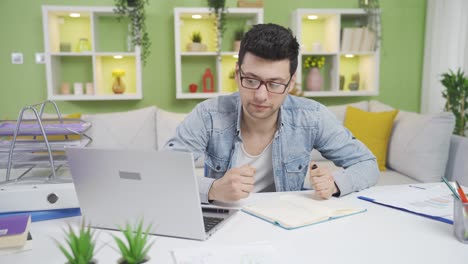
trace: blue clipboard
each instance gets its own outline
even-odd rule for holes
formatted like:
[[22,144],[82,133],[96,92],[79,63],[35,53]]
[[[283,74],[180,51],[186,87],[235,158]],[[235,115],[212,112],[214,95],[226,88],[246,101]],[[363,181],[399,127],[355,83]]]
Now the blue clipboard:
[[388,207],[396,209],[407,212],[418,215],[435,220],[443,222],[448,224],[452,224],[453,226],[453,220],[448,219],[446,218],[430,215],[425,214],[416,212],[400,207],[398,207],[386,204],[376,201],[374,199],[367,197],[363,196],[359,196],[356,198],[370,202]]

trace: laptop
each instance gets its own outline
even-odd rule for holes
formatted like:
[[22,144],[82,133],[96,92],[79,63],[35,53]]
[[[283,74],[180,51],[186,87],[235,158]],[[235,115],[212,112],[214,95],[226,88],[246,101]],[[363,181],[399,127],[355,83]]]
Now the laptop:
[[215,208],[211,206],[204,211],[201,205],[192,154],[187,152],[145,150],[125,149],[111,149],[80,147],[68,147],[65,151],[83,217],[94,227],[109,229],[118,229],[128,224],[135,224],[143,219],[145,226],[152,224],[151,234],[199,240],[205,240],[220,228],[238,209]]

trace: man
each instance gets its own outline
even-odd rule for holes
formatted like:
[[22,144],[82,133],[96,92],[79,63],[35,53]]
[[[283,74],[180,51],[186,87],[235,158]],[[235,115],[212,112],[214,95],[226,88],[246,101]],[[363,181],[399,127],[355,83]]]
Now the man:
[[[239,89],[238,93],[206,100],[198,105],[177,128],[176,135],[165,144],[166,149],[192,152],[195,159],[205,156],[205,176],[198,179],[201,202],[207,203],[211,200],[234,201],[247,197],[250,192],[269,191],[294,191],[301,190],[308,170],[311,184],[319,197],[326,199],[332,196],[340,196],[369,187],[376,183],[379,173],[375,157],[360,141],[356,140],[348,130],[338,123],[335,117],[322,104],[309,99],[292,96],[288,94],[295,84],[299,45],[289,29],[273,24],[259,24],[246,33],[241,43],[235,78]],[[315,148],[337,165],[346,169],[331,173],[325,167],[316,167],[311,159],[311,151]]]

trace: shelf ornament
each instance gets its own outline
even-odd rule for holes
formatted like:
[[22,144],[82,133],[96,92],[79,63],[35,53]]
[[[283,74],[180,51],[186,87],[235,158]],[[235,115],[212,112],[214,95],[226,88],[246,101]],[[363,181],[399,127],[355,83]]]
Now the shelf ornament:
[[319,91],[322,89],[323,81],[322,74],[321,76],[320,70],[325,64],[325,57],[323,56],[307,56],[304,62],[304,69],[310,69],[307,75],[306,83],[307,87],[307,90],[312,91]]
[[116,94],[123,94],[125,91],[126,86],[122,79],[122,78],[125,74],[125,71],[122,69],[114,69],[112,72],[112,76],[115,78],[112,87],[112,91]]
[[214,77],[212,73],[210,68],[207,68],[202,78],[203,84],[203,92],[214,92]]

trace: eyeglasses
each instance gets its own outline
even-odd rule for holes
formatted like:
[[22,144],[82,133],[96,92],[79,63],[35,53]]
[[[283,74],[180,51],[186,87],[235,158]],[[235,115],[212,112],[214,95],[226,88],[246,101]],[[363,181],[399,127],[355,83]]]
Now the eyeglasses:
[[247,89],[255,90],[260,88],[262,84],[264,84],[268,92],[276,94],[283,94],[288,86],[289,86],[292,76],[291,76],[289,80],[286,84],[270,81],[265,81],[249,77],[246,77],[242,76],[243,72],[241,68],[239,68],[240,70],[240,76],[241,86]]

